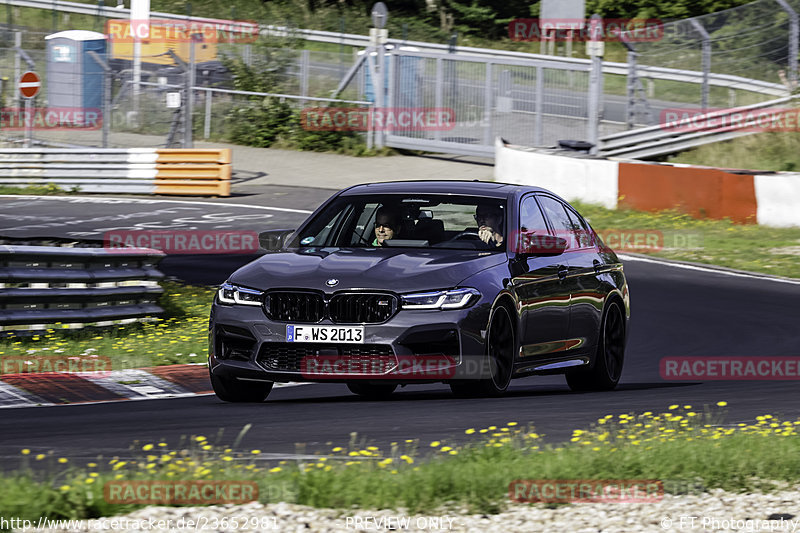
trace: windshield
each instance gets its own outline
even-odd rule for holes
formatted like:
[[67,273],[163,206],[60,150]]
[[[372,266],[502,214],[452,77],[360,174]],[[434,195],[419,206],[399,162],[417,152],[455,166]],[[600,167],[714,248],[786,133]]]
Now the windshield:
[[505,200],[470,196],[417,194],[391,195],[342,196],[330,204],[296,235],[289,247],[366,247],[446,248],[505,251],[506,209]]

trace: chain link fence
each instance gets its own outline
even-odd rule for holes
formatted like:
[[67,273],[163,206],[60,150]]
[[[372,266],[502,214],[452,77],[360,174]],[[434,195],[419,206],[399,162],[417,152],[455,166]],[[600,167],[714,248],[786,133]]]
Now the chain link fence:
[[[669,102],[675,107],[704,109],[723,108],[747,105],[774,99],[775,96],[741,89],[745,84],[750,85],[751,79],[785,86],[787,93],[797,87],[798,37],[797,17],[800,12],[800,0],[758,0],[745,5],[698,17],[666,23],[663,28],[663,37],[656,41],[629,43],[628,62],[633,66],[629,82],[636,85],[635,102],[630,102],[633,115],[629,117],[630,124],[656,124],[659,111],[647,103],[654,101]],[[683,81],[658,79],[647,74],[647,67],[671,68],[695,72]],[[722,79],[723,84],[710,79],[712,72],[715,79]]]

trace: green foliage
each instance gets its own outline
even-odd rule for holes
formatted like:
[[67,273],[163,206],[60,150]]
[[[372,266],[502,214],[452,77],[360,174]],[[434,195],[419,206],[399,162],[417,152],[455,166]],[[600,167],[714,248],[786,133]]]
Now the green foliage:
[[233,143],[264,148],[272,146],[280,137],[289,136],[294,128],[295,115],[288,104],[272,97],[266,97],[262,102],[255,105],[240,105],[231,110],[227,118],[231,126],[230,139]]

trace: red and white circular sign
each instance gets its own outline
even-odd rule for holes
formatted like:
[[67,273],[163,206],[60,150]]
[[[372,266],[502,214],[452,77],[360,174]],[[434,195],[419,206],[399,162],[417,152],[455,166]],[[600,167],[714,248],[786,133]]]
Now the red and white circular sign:
[[22,96],[26,98],[34,98],[41,88],[41,79],[35,72],[29,71],[22,74],[19,81],[19,89]]

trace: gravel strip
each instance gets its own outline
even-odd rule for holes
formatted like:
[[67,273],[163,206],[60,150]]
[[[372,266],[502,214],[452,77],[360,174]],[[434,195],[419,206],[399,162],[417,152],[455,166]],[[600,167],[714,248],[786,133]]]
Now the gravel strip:
[[84,521],[82,527],[51,529],[24,529],[26,533],[33,531],[44,533],[87,532],[104,530],[237,532],[242,531],[325,532],[380,531],[437,531],[490,533],[521,532],[562,532],[591,533],[710,531],[779,531],[800,533],[800,489],[758,494],[736,494],[717,489],[700,495],[666,496],[660,501],[652,503],[578,503],[549,508],[543,504],[511,504],[504,512],[494,515],[452,513],[410,515],[401,511],[337,510],[282,503],[264,505],[259,503],[202,507],[148,507],[123,516],[97,520],[92,527]]

